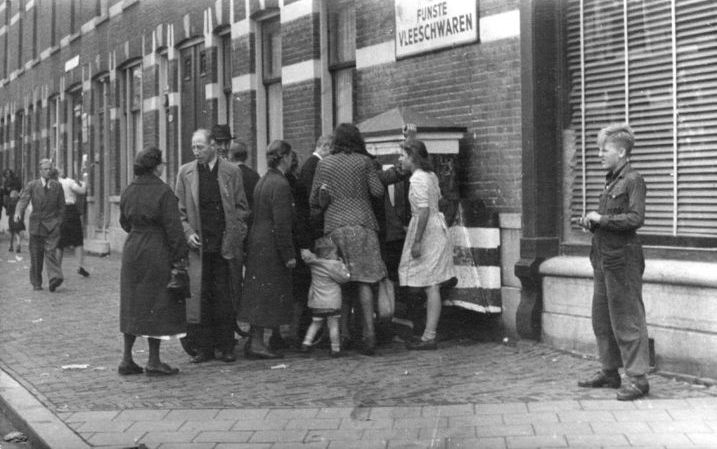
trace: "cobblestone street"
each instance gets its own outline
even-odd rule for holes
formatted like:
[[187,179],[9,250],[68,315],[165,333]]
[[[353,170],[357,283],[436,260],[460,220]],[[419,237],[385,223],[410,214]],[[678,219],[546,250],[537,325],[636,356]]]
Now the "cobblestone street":
[[[56,292],[32,291],[28,279],[29,259],[24,245],[21,261],[5,251],[0,259],[0,327],[0,367],[44,407],[91,446],[125,447],[140,441],[151,447],[241,448],[314,447],[621,447],[696,447],[708,440],[706,447],[717,447],[717,390],[660,375],[652,375],[649,400],[625,404],[614,401],[614,390],[587,390],[576,387],[576,379],[597,369],[595,361],[561,352],[538,343],[520,342],[516,345],[456,339],[443,342],[437,352],[407,352],[399,340],[383,348],[375,358],[352,352],[345,359],[331,360],[323,349],[307,357],[289,353],[282,361],[245,361],[237,347],[238,361],[229,365],[219,361],[192,366],[177,341],[162,343],[163,359],[181,369],[179,376],[163,379],[140,376],[120,377],[115,371],[121,355],[122,339],[118,330],[119,256],[86,258],[91,277],[85,279],[74,272],[74,259],[68,255],[64,262],[66,281]],[[136,346],[136,361],[142,365],[146,362],[146,343],[140,340]],[[654,424],[669,420],[668,427]]]

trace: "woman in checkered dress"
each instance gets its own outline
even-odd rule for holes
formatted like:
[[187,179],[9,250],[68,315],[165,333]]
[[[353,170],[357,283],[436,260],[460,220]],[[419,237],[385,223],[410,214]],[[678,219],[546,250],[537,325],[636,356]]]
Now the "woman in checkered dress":
[[384,187],[379,178],[373,162],[366,154],[364,141],[357,127],[352,124],[343,123],[336,128],[332,143],[332,154],[320,161],[317,168],[310,198],[311,207],[315,210],[323,210],[324,218],[324,234],[332,239],[338,248],[351,276],[351,281],[357,283],[362,313],[363,335],[363,354],[374,354],[375,342],[373,299],[372,285],[386,276],[386,267],[381,257],[377,233],[379,228],[371,206],[371,197],[381,197],[384,193]]

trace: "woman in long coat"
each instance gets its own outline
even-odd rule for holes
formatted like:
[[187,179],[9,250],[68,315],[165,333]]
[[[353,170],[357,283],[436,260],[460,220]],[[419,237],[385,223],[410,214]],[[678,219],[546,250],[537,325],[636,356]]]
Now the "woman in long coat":
[[267,153],[268,172],[258,181],[254,191],[254,217],[249,237],[247,261],[242,300],[240,305],[239,320],[247,322],[251,325],[251,335],[245,346],[245,357],[250,358],[277,358],[281,355],[269,351],[264,342],[264,328],[276,329],[283,324],[291,324],[293,310],[292,271],[296,264],[296,256],[293,241],[293,199],[290,187],[285,175],[291,166],[292,158],[291,146],[287,142],[276,140],[270,144]]
[[186,258],[188,250],[181,225],[177,200],[171,188],[159,178],[163,170],[162,154],[157,148],[149,147],[139,152],[135,158],[134,169],[136,177],[122,194],[120,202],[120,224],[128,234],[122,254],[120,297],[120,330],[124,335],[124,348],[123,359],[117,371],[122,375],[140,374],[144,370],[132,360],[132,348],[137,336],[148,337],[149,359],[144,371],[147,375],[173,375],[179,370],[161,362],[159,352],[161,339],[186,333],[186,312],[184,299],[169,293],[167,287],[170,280],[172,265]]

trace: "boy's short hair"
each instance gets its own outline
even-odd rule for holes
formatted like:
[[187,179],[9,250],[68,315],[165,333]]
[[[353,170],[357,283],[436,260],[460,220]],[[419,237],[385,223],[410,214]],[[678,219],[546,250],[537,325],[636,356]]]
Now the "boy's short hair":
[[337,247],[331,239],[327,237],[322,237],[317,239],[314,245],[314,250],[318,257],[324,258],[332,253],[332,252],[337,250]]
[[598,146],[602,147],[607,141],[613,142],[625,149],[626,156],[630,156],[632,150],[634,146],[635,140],[634,130],[626,123],[618,123],[609,125],[599,131],[597,140]]

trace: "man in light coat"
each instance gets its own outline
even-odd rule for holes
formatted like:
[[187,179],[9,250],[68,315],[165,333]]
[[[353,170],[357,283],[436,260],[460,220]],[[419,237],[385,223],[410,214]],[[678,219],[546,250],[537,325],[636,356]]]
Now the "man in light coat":
[[216,142],[207,129],[199,129],[192,135],[192,148],[196,160],[181,166],[178,173],[175,193],[178,198],[180,213],[187,242],[191,250],[189,272],[192,295],[187,304],[188,333],[184,344],[186,351],[193,355],[192,363],[200,363],[213,359],[216,353],[218,358],[226,362],[234,362],[234,334],[235,314],[232,302],[232,285],[237,281],[232,278],[242,272],[236,268],[243,263],[243,244],[247,231],[246,221],[249,211],[240,171],[237,167],[224,159],[217,157]]

